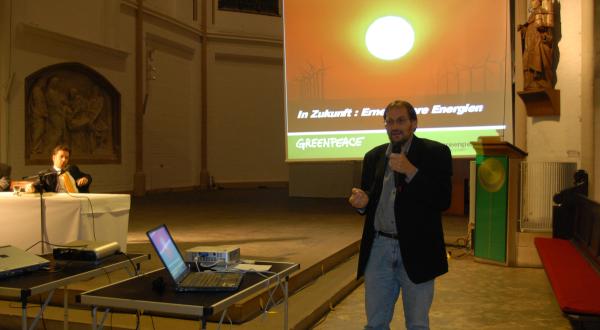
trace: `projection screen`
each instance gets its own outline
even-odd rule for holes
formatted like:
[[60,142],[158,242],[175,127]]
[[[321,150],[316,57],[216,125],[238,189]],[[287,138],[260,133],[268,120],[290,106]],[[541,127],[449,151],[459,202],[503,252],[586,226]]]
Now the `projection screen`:
[[404,99],[413,104],[418,112],[417,136],[436,140],[448,145],[454,157],[472,157],[475,153],[470,143],[481,136],[503,136],[510,119],[510,64],[508,6],[506,1],[483,0],[379,0],[375,1],[353,0],[285,0],[283,4],[286,101],[286,144],[288,161],[339,160],[361,159],[368,150],[389,140],[384,130],[383,111],[386,105],[395,99]]

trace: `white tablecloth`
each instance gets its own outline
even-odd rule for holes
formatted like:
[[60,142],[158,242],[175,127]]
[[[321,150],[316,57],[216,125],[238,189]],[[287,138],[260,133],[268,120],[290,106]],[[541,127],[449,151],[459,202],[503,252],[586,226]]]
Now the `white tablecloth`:
[[[130,195],[124,194],[74,194],[70,196],[66,194],[46,193],[44,197],[46,228],[46,241],[55,244],[62,244],[78,239],[104,241],[115,241],[119,243],[122,251],[126,252],[128,226],[130,203]],[[0,197],[0,245],[12,245],[24,249],[28,248],[41,240],[41,223],[40,200],[39,195],[22,193],[19,197],[10,192],[1,192]],[[41,253],[41,245],[37,244],[31,251],[35,253]]]

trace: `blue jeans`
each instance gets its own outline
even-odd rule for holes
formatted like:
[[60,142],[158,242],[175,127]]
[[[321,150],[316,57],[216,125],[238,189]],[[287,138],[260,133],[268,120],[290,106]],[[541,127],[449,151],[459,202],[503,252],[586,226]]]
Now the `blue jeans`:
[[376,235],[373,244],[365,272],[365,303],[367,318],[365,329],[390,329],[389,325],[393,318],[394,308],[401,289],[406,328],[410,330],[417,329],[429,329],[429,320],[428,316],[434,293],[434,280],[418,284],[414,284],[408,277],[403,264],[398,240]]

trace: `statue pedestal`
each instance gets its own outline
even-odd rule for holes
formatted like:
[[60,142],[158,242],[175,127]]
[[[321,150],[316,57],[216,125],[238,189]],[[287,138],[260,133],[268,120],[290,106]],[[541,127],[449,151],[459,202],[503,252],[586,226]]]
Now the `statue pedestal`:
[[549,89],[535,89],[522,91],[517,93],[525,103],[527,113],[530,117],[541,116],[560,116],[560,90]]

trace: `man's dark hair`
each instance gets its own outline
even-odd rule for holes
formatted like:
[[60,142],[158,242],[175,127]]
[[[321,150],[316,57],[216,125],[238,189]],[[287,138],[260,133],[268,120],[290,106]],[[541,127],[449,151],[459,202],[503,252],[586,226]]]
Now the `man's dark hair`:
[[416,112],[414,108],[409,102],[402,100],[395,100],[388,104],[385,109],[383,117],[385,121],[387,114],[390,109],[397,108],[403,108],[407,110],[410,120],[414,121],[417,120],[417,116]]
[[60,151],[65,151],[69,153],[69,155],[71,154],[71,150],[68,146],[64,145],[60,144],[62,145],[58,145],[53,149],[52,154],[53,156],[57,154]]

